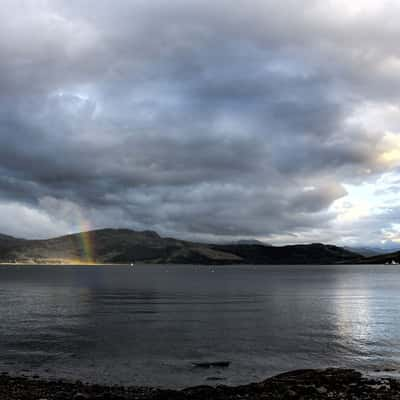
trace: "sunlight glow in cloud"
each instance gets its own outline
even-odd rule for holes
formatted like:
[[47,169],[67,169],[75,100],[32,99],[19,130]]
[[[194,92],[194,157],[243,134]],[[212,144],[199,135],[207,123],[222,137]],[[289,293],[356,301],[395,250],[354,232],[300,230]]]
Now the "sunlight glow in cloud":
[[[92,227],[122,227],[157,230],[159,234],[208,241],[255,237],[279,244],[290,242],[376,243],[396,238],[395,220],[400,217],[399,187],[400,183],[400,74],[398,50],[400,7],[398,2],[298,0],[273,1],[247,0],[211,2],[207,0],[188,2],[173,0],[100,2],[93,0],[16,1],[5,0],[0,15],[0,200],[0,232],[29,237],[42,237],[79,230],[79,217],[89,220]],[[13,219],[5,214],[11,206]]]

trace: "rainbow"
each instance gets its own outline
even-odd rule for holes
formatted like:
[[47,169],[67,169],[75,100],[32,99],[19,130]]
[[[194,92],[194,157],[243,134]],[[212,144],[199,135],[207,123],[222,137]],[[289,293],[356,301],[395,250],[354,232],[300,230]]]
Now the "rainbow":
[[89,224],[86,220],[82,219],[81,218],[80,227],[81,225],[80,235],[81,249],[82,253],[82,257],[81,261],[87,264],[94,264],[95,262],[93,247],[92,233],[91,233]]

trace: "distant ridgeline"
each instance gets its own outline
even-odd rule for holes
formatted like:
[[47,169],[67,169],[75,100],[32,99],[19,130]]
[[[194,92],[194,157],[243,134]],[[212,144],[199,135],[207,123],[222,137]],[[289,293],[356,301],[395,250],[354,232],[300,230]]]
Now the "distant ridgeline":
[[352,251],[337,246],[321,244],[296,245],[276,247],[250,242],[246,243],[222,244],[206,244],[161,237],[154,231],[144,231],[140,232],[126,229],[103,229],[94,231],[88,231],[46,240],[32,240],[18,239],[4,235],[0,235],[0,262],[5,263],[71,264],[93,264],[97,263],[120,264],[135,262],[185,264],[332,264],[359,263],[372,263],[379,264],[392,261],[400,262],[400,253],[387,254],[373,257],[365,257]]

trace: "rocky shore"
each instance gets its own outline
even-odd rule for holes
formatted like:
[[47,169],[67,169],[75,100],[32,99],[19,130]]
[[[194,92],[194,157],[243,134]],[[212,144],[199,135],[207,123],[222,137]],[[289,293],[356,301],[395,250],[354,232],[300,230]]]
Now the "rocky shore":
[[326,369],[324,370],[298,370],[278,375],[261,382],[235,387],[220,385],[215,387],[209,386],[200,386],[179,390],[170,390],[153,388],[112,386],[88,385],[81,382],[47,381],[23,377],[12,377],[5,374],[0,375],[0,400],[130,400],[190,400],[227,400],[240,399],[263,400],[291,399],[296,400],[331,399],[349,399],[353,400],[376,399],[400,399],[400,381],[389,378],[368,378],[356,371],[348,369]]

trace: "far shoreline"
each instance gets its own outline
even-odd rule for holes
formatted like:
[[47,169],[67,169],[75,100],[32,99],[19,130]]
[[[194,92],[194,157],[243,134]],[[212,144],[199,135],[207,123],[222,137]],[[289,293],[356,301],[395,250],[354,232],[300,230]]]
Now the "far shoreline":
[[130,267],[132,268],[138,266],[188,266],[211,267],[226,267],[233,266],[237,267],[244,266],[256,267],[269,266],[314,266],[344,266],[342,267],[351,266],[398,266],[398,264],[376,263],[366,264],[368,263],[311,263],[283,263],[259,264],[231,263],[227,264],[223,263],[208,264],[202,263],[163,263],[155,262],[140,261],[133,263],[96,263],[74,262],[56,263],[58,262],[0,262],[0,267],[3,266],[47,266],[51,267],[68,266],[86,267],[109,266],[119,266]]
[[[56,267],[61,266],[86,266],[90,267],[95,266],[131,266],[131,264],[127,263],[119,263],[115,264],[105,263],[55,263],[46,263],[20,262],[12,263],[0,262],[0,266],[52,266]],[[133,265],[142,265],[142,263],[135,264]]]

